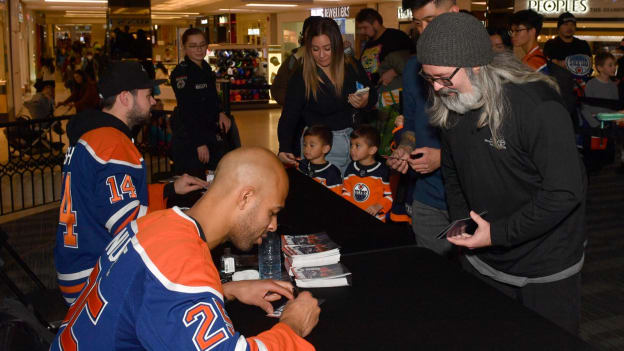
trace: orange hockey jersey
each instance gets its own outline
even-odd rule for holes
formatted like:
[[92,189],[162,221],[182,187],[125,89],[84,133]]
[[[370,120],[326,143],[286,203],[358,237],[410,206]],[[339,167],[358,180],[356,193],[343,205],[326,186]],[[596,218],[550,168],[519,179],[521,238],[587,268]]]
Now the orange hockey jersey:
[[385,222],[386,215],[390,210],[393,202],[389,181],[389,172],[387,166],[379,162],[369,166],[364,166],[357,162],[352,162],[345,171],[342,192],[343,197],[357,206],[364,210],[373,205],[378,204],[382,205],[382,209],[377,213],[376,218]]

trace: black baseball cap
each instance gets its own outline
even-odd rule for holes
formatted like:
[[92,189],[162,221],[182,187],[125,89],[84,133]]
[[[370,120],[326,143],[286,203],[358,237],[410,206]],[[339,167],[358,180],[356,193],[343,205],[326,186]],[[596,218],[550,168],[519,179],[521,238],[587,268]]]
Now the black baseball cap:
[[558,28],[563,24],[567,22],[574,22],[576,25],[577,20],[575,16],[572,13],[568,12],[563,12],[558,18],[557,28]]
[[112,64],[105,74],[103,75],[98,84],[100,95],[101,93],[102,98],[107,98],[118,94],[123,91],[129,91],[137,89],[150,89],[165,82],[165,79],[155,80],[150,79],[146,70],[139,62],[131,61],[123,61]]

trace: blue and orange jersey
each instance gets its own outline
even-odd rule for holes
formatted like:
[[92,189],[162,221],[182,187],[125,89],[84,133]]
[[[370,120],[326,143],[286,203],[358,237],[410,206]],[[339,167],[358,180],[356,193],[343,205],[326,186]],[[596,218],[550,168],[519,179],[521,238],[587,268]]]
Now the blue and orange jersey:
[[304,158],[303,160],[299,162],[298,169],[301,172],[307,175],[319,183],[322,184],[335,193],[340,195],[342,191],[342,176],[339,168],[329,162],[319,165],[313,164]]
[[389,183],[389,171],[386,165],[380,162],[376,162],[372,165],[368,166],[361,165],[359,162],[355,161],[348,165],[344,177],[342,191],[342,196],[349,201],[364,210],[373,205],[378,204],[382,205],[382,209],[377,213],[376,218],[384,221],[387,214],[390,210],[393,202],[392,195]]
[[286,324],[278,323],[272,328],[256,336],[247,338],[237,333],[225,309],[223,287],[200,225],[178,208],[174,208],[152,213],[129,224],[107,245],[90,276],[86,287],[69,310],[52,345],[50,350],[110,350],[114,349],[179,350],[314,350],[313,346],[299,336]]
[[536,71],[541,72],[545,72],[547,69],[547,61],[542,51],[538,45],[537,45],[529,51],[522,59],[522,62]]
[[145,214],[148,207],[148,196],[145,165],[143,158],[130,139],[121,131],[113,127],[103,127],[86,132],[75,145],[68,148],[63,165],[62,194],[55,252],[55,262],[60,289],[68,303],[72,303],[82,288],[103,249],[117,233],[133,220]]

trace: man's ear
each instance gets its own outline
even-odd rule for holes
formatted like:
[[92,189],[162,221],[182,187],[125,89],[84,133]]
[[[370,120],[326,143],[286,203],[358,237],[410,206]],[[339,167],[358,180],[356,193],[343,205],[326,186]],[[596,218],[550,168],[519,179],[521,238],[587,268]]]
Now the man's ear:
[[132,105],[130,100],[132,95],[133,94],[127,91],[122,91],[122,92],[118,94],[117,98],[120,103],[124,106],[128,107]]
[[447,12],[451,12],[458,13],[460,11],[459,7],[456,5],[452,5],[449,9],[450,10]]
[[376,146],[371,146],[368,151],[369,155],[375,155],[377,153],[378,149],[378,147]]
[[474,74],[478,74],[480,71],[481,67],[473,67],[472,70]]
[[238,195],[237,202],[237,207],[239,210],[243,210],[247,208],[251,203],[253,200],[253,198],[256,194],[256,190],[252,187],[245,187],[240,190],[240,191]]

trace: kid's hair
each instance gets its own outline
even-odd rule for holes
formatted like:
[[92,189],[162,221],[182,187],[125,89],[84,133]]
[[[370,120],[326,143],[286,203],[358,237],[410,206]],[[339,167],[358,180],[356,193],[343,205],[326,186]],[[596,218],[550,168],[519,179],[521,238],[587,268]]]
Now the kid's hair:
[[615,57],[611,53],[604,51],[600,51],[602,52],[598,52],[595,56],[595,65],[598,66],[603,66],[608,59],[611,59],[615,61]]
[[379,133],[377,129],[373,127],[368,125],[364,125],[353,131],[350,136],[351,139],[363,138],[369,147],[379,147],[381,141]]
[[309,136],[313,136],[317,137],[321,140],[324,145],[332,146],[333,138],[332,132],[329,129],[329,128],[323,125],[313,125],[305,130],[303,137]]

